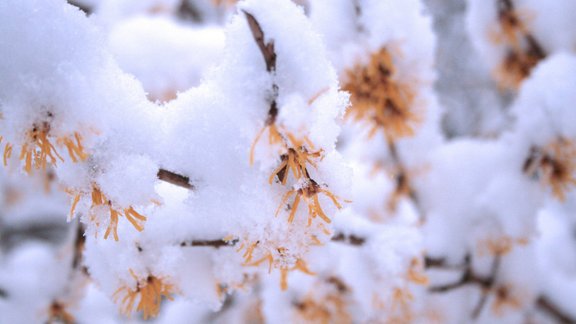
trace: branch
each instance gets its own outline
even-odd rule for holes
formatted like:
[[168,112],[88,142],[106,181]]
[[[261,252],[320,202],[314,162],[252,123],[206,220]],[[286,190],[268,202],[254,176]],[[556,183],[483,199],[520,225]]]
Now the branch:
[[[265,43],[265,38],[264,33],[259,23],[254,16],[247,12],[243,11],[246,17],[250,29],[254,39],[260,50],[266,65],[266,68],[269,73],[273,73],[276,69],[276,60],[277,56],[275,49],[274,42],[272,41]],[[267,126],[273,125],[275,123],[278,112],[278,106],[276,100],[278,96],[278,86],[274,82],[272,85],[272,97],[270,100],[270,105],[267,118],[265,124]]]
[[222,239],[219,239],[215,240],[194,240],[181,242],[180,245],[182,247],[211,247],[215,248],[226,247],[230,247],[234,246],[238,243],[239,239],[233,239],[235,240],[227,241]]
[[190,182],[189,177],[178,174],[164,169],[160,169],[157,174],[158,179],[165,182],[191,190],[195,190],[195,188]]
[[461,270],[466,268],[469,262],[468,260],[470,257],[469,253],[465,256],[464,263],[462,264],[448,264],[445,259],[446,258],[436,258],[429,256],[424,256],[424,266],[426,269],[439,268],[445,270]]
[[401,158],[399,153],[395,142],[387,136],[386,138],[391,158],[395,168],[398,170],[396,178],[396,190],[398,193],[407,192],[407,197],[411,200],[419,214],[420,220],[424,221],[426,219],[424,210],[422,209],[419,197],[412,184],[409,178],[408,173]]
[[501,255],[497,254],[494,258],[492,264],[490,275],[486,280],[485,284],[480,286],[484,289],[482,289],[482,295],[477,305],[472,314],[472,318],[475,319],[479,316],[483,308],[486,303],[489,293],[492,289],[496,280],[496,276],[499,270],[501,262]]
[[[498,10],[498,17],[500,21],[507,20],[512,24],[518,27],[523,25],[515,11],[516,9],[514,4],[512,0],[498,0],[497,4]],[[522,34],[527,46],[527,52],[531,57],[536,59],[539,61],[545,58],[547,54],[543,47],[536,39],[534,35],[527,31],[528,30],[522,29]]]
[[361,21],[362,11],[361,4],[360,6],[359,0],[353,0],[354,13],[356,32],[361,33],[365,32],[365,29]]
[[46,223],[27,224],[26,226],[16,227],[10,227],[6,226],[0,229],[0,246],[8,249],[22,241],[30,239],[40,240],[56,244],[63,240],[63,234],[68,228],[67,224],[46,222]]
[[366,241],[366,239],[365,238],[353,235],[346,235],[342,233],[337,233],[337,234],[333,236],[331,240],[334,242],[341,242],[349,244],[355,246],[359,246],[363,245]]
[[[453,265],[447,264],[444,258],[436,258],[424,256],[425,269],[436,268],[452,270],[457,269],[465,269],[460,279],[452,283],[430,287],[429,291],[433,293],[444,293],[468,285],[474,285],[479,286],[482,290],[482,295],[472,314],[473,319],[478,317],[486,303],[488,295],[494,286],[501,262],[501,255],[496,255],[493,260],[489,276],[481,276],[474,272],[471,265],[471,258],[468,253],[464,259],[464,263],[460,265]],[[536,303],[537,307],[541,310],[557,320],[560,323],[566,324],[571,323],[576,323],[576,319],[574,319],[561,310],[557,305],[544,296],[540,296]],[[238,239],[227,241],[223,239],[217,239],[215,240],[192,240],[179,243],[181,247],[210,247],[214,248],[229,247],[233,247],[237,245],[239,241]],[[342,233],[338,233],[332,237],[331,241],[348,244],[355,246],[362,246],[368,239],[353,235],[346,235]],[[0,297],[4,297],[3,292],[4,291],[0,290]],[[340,291],[340,286],[337,285]]]
[[[238,239],[228,240],[221,239],[209,240],[204,240],[194,240],[184,241],[178,244],[182,247],[211,247],[215,248],[228,247],[232,247],[236,245],[239,241]],[[353,235],[346,235],[342,233],[338,233],[332,237],[331,241],[349,244],[355,246],[360,246],[366,243],[366,238],[361,237]]]
[[[74,289],[82,289],[85,287],[84,282],[88,280],[88,272],[86,267],[81,267],[85,242],[85,227],[77,218],[74,236],[69,242],[73,253],[71,262],[69,266],[67,275],[68,279],[64,284],[57,296],[54,296],[50,305],[48,313],[48,318],[47,323],[58,323],[71,324],[76,322],[73,316],[68,310],[71,301],[75,295]],[[85,280],[78,281],[83,278]]]
[[83,252],[85,244],[85,237],[84,235],[85,231],[85,227],[82,223],[78,221],[75,240],[73,245],[74,253],[72,261],[72,269],[75,270],[80,266],[82,262]]
[[555,319],[559,323],[565,324],[576,323],[576,318],[574,318],[564,312],[548,298],[544,296],[540,296],[536,302],[537,307],[544,312]]
[[7,299],[8,297],[8,293],[2,288],[0,288],[0,298]]
[[78,1],[74,0],[68,0],[68,3],[76,7],[82,11],[87,15],[89,15],[92,13],[93,9],[92,7],[84,4]]
[[276,55],[275,51],[274,42],[272,41],[265,43],[265,37],[262,29],[259,23],[254,16],[247,12],[243,11],[246,17],[249,27],[256,42],[261,52],[266,64],[267,71],[271,72],[275,71],[276,67]]
[[447,266],[444,259],[432,259],[428,257],[425,257],[425,264],[426,268],[432,268],[430,267],[453,269],[457,267],[465,269],[460,279],[455,282],[443,285],[435,286],[429,288],[429,291],[435,293],[440,293],[449,291],[470,284],[474,284],[488,290],[493,284],[498,267],[499,261],[495,262],[500,256],[495,257],[492,268],[491,273],[488,277],[484,277],[477,274],[472,270],[470,255],[466,255],[463,266]]
[[182,0],[180,6],[178,7],[177,14],[181,19],[194,21],[195,22],[201,22],[203,21],[202,16],[198,9],[193,2],[186,0]]
[[[488,295],[491,291],[496,281],[496,277],[499,271],[501,262],[501,255],[497,253],[492,262],[490,274],[486,276],[479,275],[474,272],[471,262],[471,258],[468,253],[465,258],[463,266],[465,270],[459,280],[455,282],[443,285],[429,287],[429,291],[432,293],[444,293],[468,285],[478,285],[482,290],[482,294],[477,304],[472,313],[472,319],[476,319],[480,314],[486,303]],[[435,259],[425,258],[425,264],[428,268],[433,265],[438,268],[445,268],[445,263],[444,259]]]

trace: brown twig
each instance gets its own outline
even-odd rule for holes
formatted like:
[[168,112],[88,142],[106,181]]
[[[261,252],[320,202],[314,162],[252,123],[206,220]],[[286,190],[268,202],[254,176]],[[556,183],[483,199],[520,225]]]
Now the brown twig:
[[[469,255],[467,255],[463,264],[458,266],[445,264],[445,258],[437,258],[425,257],[425,265],[427,269],[434,268],[448,269],[452,270],[456,267],[465,268],[463,275],[456,282],[444,285],[430,287],[429,291],[435,293],[442,293],[450,291],[469,284],[479,286],[482,290],[482,295],[472,314],[473,319],[478,317],[486,303],[488,295],[493,289],[496,281],[495,279],[501,263],[501,255],[496,255],[493,260],[489,276],[480,276],[472,271],[470,259]],[[558,306],[545,296],[541,295],[536,301],[536,307],[556,320],[556,322],[565,324],[572,323],[576,323],[576,319],[567,314]]]
[[[192,240],[180,242],[179,245],[182,247],[210,247],[215,248],[228,247],[232,247],[236,245],[239,241],[238,239],[228,240],[221,239],[207,240]],[[355,246],[360,246],[366,243],[367,239],[365,238],[354,235],[346,235],[342,233],[338,233],[332,237],[331,241],[336,242],[349,244]]]
[[438,268],[446,270],[460,270],[465,269],[468,265],[470,256],[471,255],[467,254],[464,259],[464,263],[462,264],[448,264],[445,258],[439,258],[428,256],[424,256],[424,266],[427,270],[428,269]]
[[201,13],[192,1],[185,0],[181,0],[180,6],[178,7],[177,14],[181,19],[194,21],[199,23],[203,21]]
[[425,256],[424,261],[424,266],[426,269],[433,268],[442,268],[446,267],[446,260],[443,258],[438,258],[427,256]]
[[418,213],[421,221],[425,221],[426,218],[425,213],[421,206],[419,197],[412,184],[408,175],[408,172],[405,167],[398,151],[395,141],[387,137],[388,148],[392,162],[397,170],[396,181],[396,189],[398,193],[407,192],[408,197],[412,202]]
[[[250,29],[256,43],[259,48],[266,65],[266,70],[270,73],[274,73],[276,69],[276,61],[277,55],[275,51],[274,43],[272,40],[266,43],[264,33],[259,23],[254,16],[247,12],[243,11],[246,17]],[[278,96],[278,86],[274,82],[272,85],[272,92],[270,100],[270,105],[267,118],[265,124],[266,126],[270,126],[275,123],[278,112],[277,98]]]
[[356,30],[358,33],[362,33],[365,32],[365,29],[363,25],[360,20],[360,19],[362,15],[362,9],[360,4],[358,0],[354,0],[353,3],[355,18],[355,24]]
[[23,241],[32,238],[32,239],[45,241],[56,245],[62,241],[63,235],[67,228],[67,225],[59,222],[57,223],[48,222],[46,223],[27,224],[26,226],[18,227],[7,227],[9,226],[0,227],[0,248],[9,249]]
[[492,263],[491,270],[489,277],[485,278],[484,283],[480,285],[482,289],[481,293],[482,293],[481,297],[472,314],[472,318],[475,319],[479,316],[486,303],[488,296],[492,289],[495,283],[497,274],[499,272],[501,261],[501,255],[497,254],[494,258]]
[[358,246],[362,245],[366,242],[365,238],[353,235],[346,235],[342,233],[337,233],[337,234],[333,236],[331,240],[334,242],[341,242],[349,244],[354,246]]
[[[435,293],[441,293],[449,291],[470,284],[475,284],[485,289],[487,289],[492,285],[494,280],[493,275],[486,277],[481,276],[475,273],[472,268],[471,263],[471,259],[469,255],[466,255],[465,259],[463,264],[457,267],[464,268],[464,271],[459,279],[455,282],[443,285],[429,287],[429,291]],[[433,266],[437,268],[448,268],[444,260],[445,259],[435,259],[425,258],[425,264],[428,269]],[[448,269],[454,269],[454,266],[452,266]]]
[[85,226],[82,223],[78,222],[74,244],[74,253],[72,261],[72,269],[78,269],[82,262],[83,252],[85,244],[85,238],[84,234],[85,230]]
[[190,182],[190,181],[189,177],[178,174],[164,169],[160,169],[157,174],[158,179],[171,184],[185,188],[191,190],[195,190],[195,188]]
[[[500,268],[501,260],[501,255],[497,254],[492,261],[491,270],[488,276],[479,275],[474,271],[471,262],[470,254],[467,254],[463,264],[464,271],[461,276],[457,281],[448,284],[430,287],[429,291],[433,293],[444,293],[468,285],[476,285],[480,287],[482,291],[480,299],[474,309],[471,316],[474,320],[478,317],[485,305],[489,294],[493,289],[493,287],[496,282],[496,278]],[[425,258],[425,265],[429,268],[433,266],[437,268],[445,268],[445,263],[444,259],[431,259]]]
[[84,287],[78,284],[79,282],[74,278],[81,278],[75,276],[88,276],[87,267],[81,267],[85,242],[85,226],[78,220],[76,220],[76,228],[73,239],[71,241],[71,246],[73,253],[72,258],[68,272],[68,279],[58,296],[53,298],[49,308],[48,314],[49,316],[47,322],[50,323],[60,323],[71,324],[76,322],[73,315],[68,312],[69,303],[65,303],[64,299],[69,299],[70,295],[70,292],[73,288]]
[[92,13],[93,9],[92,7],[84,4],[78,1],[74,0],[68,0],[68,3],[78,8],[82,11],[87,15],[89,15]]
[[[493,290],[501,264],[501,255],[496,255],[493,259],[489,275],[485,276],[480,275],[474,272],[472,268],[470,255],[467,253],[462,264],[448,264],[444,258],[424,257],[425,268],[430,269],[435,268],[452,270],[457,269],[465,269],[461,277],[455,282],[443,285],[433,286],[428,289],[433,293],[443,293],[451,291],[467,285],[476,285],[482,289],[482,295],[474,309],[472,315],[473,319],[477,318],[480,314],[486,303],[489,293]],[[540,296],[537,300],[536,304],[539,309],[548,314],[560,323],[576,323],[576,320],[571,317],[564,312],[549,299],[544,296]],[[214,248],[229,247],[234,247],[240,241],[237,239],[227,241],[220,238],[215,240],[193,240],[180,243],[181,247],[210,247]],[[354,235],[346,235],[343,233],[336,233],[331,240],[332,242],[345,243],[354,246],[362,246],[368,239]],[[337,281],[332,282],[340,289]]]
[[567,314],[556,305],[548,298],[545,296],[540,296],[536,302],[536,306],[541,310],[553,318],[559,323],[566,324],[571,324],[576,323],[576,318],[573,317]]
[[238,243],[238,239],[233,239],[235,240],[228,241],[221,239],[218,239],[214,240],[194,240],[181,242],[180,245],[182,247],[211,247],[215,248],[226,247],[230,247],[234,246]]
[[[497,7],[498,5],[498,16],[501,22],[506,19],[511,20],[511,23],[516,26],[520,26],[523,25],[515,12],[516,8],[512,0],[498,0]],[[543,48],[532,34],[526,31],[527,32],[522,33],[528,47],[528,52],[540,58],[543,58],[547,55]]]
[[273,40],[266,43],[264,33],[259,23],[253,15],[245,11],[243,11],[246,17],[249,27],[256,42],[261,52],[266,64],[266,68],[268,72],[274,72],[276,69],[276,57],[275,49]]
[[512,0],[497,0],[497,18],[505,34],[508,34],[509,41],[511,42],[506,50],[506,54],[503,63],[504,70],[512,74],[512,81],[515,86],[531,74],[532,69],[542,60],[548,55],[542,45],[537,41],[535,36],[529,32],[525,25],[520,18]]

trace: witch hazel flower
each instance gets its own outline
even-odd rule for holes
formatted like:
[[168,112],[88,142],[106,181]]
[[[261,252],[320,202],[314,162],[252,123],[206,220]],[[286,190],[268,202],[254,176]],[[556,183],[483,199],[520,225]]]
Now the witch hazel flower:
[[493,69],[494,78],[502,90],[516,92],[523,81],[530,76],[535,66],[549,55],[547,51],[535,35],[533,26],[534,17],[540,12],[535,12],[523,2],[516,0],[492,0],[490,1],[469,1],[470,7],[468,14],[468,30],[477,48],[487,60],[487,64]]
[[[264,172],[270,172],[266,176],[270,192],[279,192],[278,206],[269,221],[275,223],[265,238],[247,236],[237,251],[243,253],[244,265],[257,267],[266,264],[270,273],[274,269],[280,271],[280,286],[282,290],[288,289],[288,273],[297,271],[310,275],[315,273],[307,267],[306,257],[310,248],[322,244],[331,233],[328,226],[332,221],[332,212],[343,207],[340,198],[329,189],[330,181],[323,178],[323,169],[332,167],[326,161],[327,154],[334,154],[334,144],[337,133],[335,124],[345,103],[337,98],[343,95],[338,91],[335,75],[330,71],[331,78],[325,78],[323,74],[310,75],[309,62],[305,60],[318,61],[316,57],[295,59],[284,42],[295,42],[280,31],[263,12],[264,7],[273,3],[257,4],[253,1],[246,1],[241,7],[251,34],[264,61],[267,74],[270,78],[266,112],[261,115],[263,126],[253,138],[249,154],[249,163],[253,166],[258,162]],[[323,124],[331,136],[320,136],[319,131]],[[316,45],[320,40],[310,36],[310,42],[317,42],[311,47],[317,51],[322,50]],[[288,12],[297,11],[288,2],[282,5]],[[324,69],[331,69],[323,60],[317,65]],[[302,17],[293,15],[299,20],[308,25]],[[305,83],[306,79],[310,79],[312,86]],[[302,209],[301,202],[306,202],[307,206]],[[286,212],[288,217],[279,217]],[[332,204],[329,210],[325,204]],[[291,63],[294,68],[287,68]]]
[[303,296],[295,301],[294,317],[296,321],[312,322],[317,323],[349,323],[353,322],[353,316],[351,313],[351,289],[337,277],[331,276],[332,277],[319,278]]
[[359,62],[345,72],[343,89],[350,92],[352,104],[349,114],[354,120],[364,122],[370,125],[369,137],[374,136],[377,131],[383,131],[387,138],[394,139],[412,136],[414,132],[414,128],[420,121],[421,117],[415,110],[415,86],[398,79],[398,72],[394,62],[394,57],[391,50],[385,46],[370,55],[369,62],[364,64]]
[[[286,290],[288,287],[288,282],[287,278],[289,272],[297,270],[308,275],[314,275],[315,273],[310,270],[305,260],[297,255],[291,252],[289,248],[276,244],[270,245],[274,248],[267,247],[261,248],[267,244],[261,241],[256,241],[246,246],[243,256],[245,266],[259,266],[263,264],[268,266],[268,273],[272,272],[272,268],[280,270],[280,286],[282,290]],[[254,256],[256,248],[259,248],[258,252],[258,259]],[[241,250],[243,250],[244,246],[241,246]]]
[[331,223],[331,220],[322,209],[319,199],[319,194],[323,194],[329,198],[338,209],[342,208],[338,197],[333,194],[328,190],[323,188],[311,178],[307,177],[300,181],[294,188],[290,190],[284,195],[276,213],[276,217],[282,208],[290,197],[294,195],[294,199],[290,207],[290,213],[288,219],[289,224],[293,222],[300,202],[302,199],[306,202],[308,209],[308,226],[310,226],[314,218],[318,217],[326,223]]
[[[63,149],[67,151],[69,160],[74,163],[85,161],[89,157],[86,152],[82,143],[82,137],[79,132],[74,132],[70,135],[58,136],[54,136],[55,132],[52,125],[54,115],[51,111],[47,111],[41,114],[42,118],[38,121],[33,123],[25,130],[24,134],[20,134],[16,137],[21,139],[17,144],[6,140],[4,144],[3,159],[4,166],[7,166],[15,150],[19,151],[18,158],[24,165],[23,169],[29,175],[35,170],[39,170],[46,172],[47,167],[56,167],[58,163],[63,163],[65,160],[59,150]],[[4,137],[0,137],[0,142],[3,138]]]
[[130,316],[134,309],[138,312],[142,312],[142,315],[145,320],[158,315],[163,298],[173,300],[172,296],[175,291],[175,286],[169,283],[169,279],[156,276],[150,274],[141,278],[131,269],[129,269],[130,274],[136,283],[135,287],[128,285],[120,286],[113,295],[114,300],[121,305],[121,311],[125,316]]
[[561,201],[565,201],[567,193],[576,187],[576,144],[571,140],[561,137],[542,147],[532,147],[529,155],[523,167],[524,171],[527,175],[540,181],[542,185],[550,189],[555,197]]
[[[324,220],[329,220],[320,207],[317,194],[321,192],[329,196],[338,208],[342,208],[336,197],[330,191],[321,188],[311,176],[309,169],[317,167],[324,157],[324,152],[322,148],[316,150],[316,146],[308,137],[305,123],[294,131],[288,130],[293,128],[289,121],[286,128],[283,124],[286,120],[279,120],[278,96],[279,86],[275,83],[272,84],[273,97],[270,101],[270,105],[263,129],[259,131],[251,146],[250,155],[250,164],[254,164],[254,152],[263,134],[268,130],[268,145],[278,147],[280,162],[269,177],[269,182],[272,186],[275,177],[281,185],[286,186],[291,173],[294,181],[304,184],[297,189],[291,189],[283,196],[278,212],[290,195],[297,194],[289,219],[289,223],[293,220],[300,198],[312,199],[309,210],[311,218],[320,214]],[[263,37],[264,33],[259,23],[253,15],[245,12],[246,18],[252,32],[266,62],[267,71],[273,74],[273,79],[276,72],[276,54],[273,42],[265,43]],[[326,91],[323,90],[313,96],[303,109],[312,109],[311,104]]]
[[[0,138],[4,145],[3,160],[4,165],[8,166],[15,154],[23,166],[24,172],[30,175],[36,172],[51,175],[45,177],[45,188],[50,189],[48,181],[56,180],[64,191],[72,197],[71,202],[70,214],[68,220],[72,219],[80,202],[84,200],[90,203],[86,219],[100,228],[106,222],[106,229],[103,237],[106,239],[111,236],[118,242],[117,226],[120,218],[122,217],[129,221],[137,231],[142,231],[146,217],[137,212],[132,206],[122,206],[107,197],[96,182],[92,181],[86,188],[78,187],[70,179],[58,179],[58,172],[80,175],[85,175],[85,171],[76,173],[76,170],[85,170],[92,167],[95,162],[93,157],[88,154],[89,150],[85,147],[83,135],[89,132],[70,131],[69,127],[65,129],[59,129],[64,122],[66,113],[63,109],[48,109],[42,106],[38,109],[32,109],[33,113],[38,116],[33,123],[23,123],[14,111],[6,111],[4,123],[12,123],[12,127],[8,127],[10,136]],[[23,133],[15,126],[20,124],[28,125]],[[96,136],[97,132],[89,131],[90,135]],[[71,164],[76,164],[73,168]]]
[[72,203],[69,218],[69,220],[73,218],[75,214],[76,208],[81,199],[88,199],[92,202],[89,208],[88,218],[90,222],[96,225],[96,227],[100,227],[103,213],[108,216],[106,218],[108,223],[103,238],[106,239],[112,234],[115,241],[119,240],[117,229],[118,227],[119,218],[123,217],[132,224],[135,229],[140,232],[144,230],[144,223],[147,219],[147,217],[140,214],[131,206],[124,208],[120,207],[105,196],[97,185],[93,184],[90,192],[87,192],[68,190],[69,194],[74,197]]
[[505,48],[505,54],[496,74],[500,84],[504,88],[511,89],[515,89],[524,79],[530,75],[531,71],[540,61],[546,57],[546,52],[531,33],[527,25],[527,14],[524,14],[515,7],[514,0],[497,0],[497,21],[499,29],[495,30],[492,35],[495,43]]
[[[573,107],[575,83],[572,76],[576,70],[576,60],[573,54],[565,53],[553,54],[536,68],[530,78],[525,81],[520,89],[518,98],[512,107],[512,112],[516,120],[516,127],[514,131],[519,146],[524,148],[525,155],[523,164],[519,166],[525,175],[541,183],[543,189],[560,201],[565,202],[568,195],[576,186],[576,134],[573,129],[574,111]],[[547,89],[543,91],[543,85],[547,85]]]

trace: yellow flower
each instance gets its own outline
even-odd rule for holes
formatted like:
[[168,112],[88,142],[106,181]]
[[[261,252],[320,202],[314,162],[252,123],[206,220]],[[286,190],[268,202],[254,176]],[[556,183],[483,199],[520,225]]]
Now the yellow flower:
[[566,197],[566,193],[576,186],[576,146],[573,141],[563,138],[559,138],[543,148],[532,148],[529,156],[524,165],[524,172],[529,175],[540,179],[543,184],[552,188],[553,195],[560,200],[564,201]]
[[124,286],[117,289],[113,296],[115,302],[120,302],[121,306],[121,311],[124,315],[128,316],[132,313],[135,303],[138,302],[136,311],[142,311],[144,319],[157,316],[159,312],[162,299],[164,297],[170,300],[173,300],[172,295],[174,291],[174,286],[165,282],[164,280],[152,275],[149,275],[143,280],[137,277],[133,271],[129,269],[131,276],[136,280],[137,284],[135,289]]
[[[43,122],[39,124],[34,123],[31,130],[26,133],[26,140],[22,145],[20,151],[19,160],[24,162],[24,169],[27,174],[31,174],[33,169],[45,171],[47,166],[56,166],[59,161],[63,163],[64,159],[53,144],[50,135],[51,128],[49,122]],[[82,138],[80,134],[76,132],[73,135],[61,137],[56,141],[58,145],[64,145],[68,150],[69,156],[74,163],[86,160],[88,156],[85,152],[82,143]],[[13,147],[13,143],[6,143],[4,148],[3,159],[4,166],[7,166],[9,160],[12,155]]]
[[321,193],[331,199],[334,204],[338,209],[342,208],[341,204],[338,201],[339,198],[326,189],[321,188],[313,179],[309,178],[305,180],[303,185],[298,189],[292,189],[285,194],[276,212],[276,217],[282,208],[290,197],[295,194],[295,198],[290,208],[290,213],[288,219],[289,223],[293,222],[301,199],[305,200],[308,206],[308,215],[309,213],[308,225],[311,225],[313,219],[318,216],[327,223],[331,223],[331,219],[325,214],[321,207],[318,196]]
[[414,126],[420,122],[420,116],[414,112],[415,100],[415,94],[412,86],[397,79],[397,73],[392,56],[385,46],[371,56],[368,64],[357,64],[351,69],[347,71],[343,89],[351,93],[352,106],[348,113],[356,120],[366,121],[372,124],[370,132],[371,137],[378,131],[382,129],[389,140],[414,135]]
[[[115,241],[119,241],[117,229],[119,217],[124,216],[133,226],[137,231],[141,232],[144,228],[143,224],[147,219],[147,217],[138,213],[132,206],[125,208],[117,208],[101,191],[97,185],[93,184],[91,194],[90,192],[91,200],[90,215],[92,220],[96,220],[95,207],[104,206],[108,208],[110,216],[110,220],[104,235],[104,239],[107,239],[111,233],[113,234]],[[72,190],[67,190],[68,193],[74,196],[71,207],[69,219],[73,218],[75,210],[82,196],[86,196],[86,193],[80,192],[75,192]]]
[[[302,258],[290,253],[288,249],[281,246],[274,248],[270,247],[275,245],[275,243],[265,244],[261,241],[257,241],[252,243],[243,243],[238,250],[239,251],[243,250],[246,246],[246,250],[243,255],[245,266],[259,266],[265,263],[268,263],[268,272],[270,273],[273,268],[280,270],[280,285],[282,290],[286,290],[288,286],[287,281],[288,272],[297,270],[310,275],[314,275],[316,274],[309,270],[307,264]],[[255,252],[261,257],[257,260],[253,260]]]

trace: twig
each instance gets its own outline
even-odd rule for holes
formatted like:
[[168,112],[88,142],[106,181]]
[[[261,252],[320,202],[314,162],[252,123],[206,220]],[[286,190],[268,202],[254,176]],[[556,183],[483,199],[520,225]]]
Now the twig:
[[424,261],[424,265],[426,269],[433,268],[442,268],[446,267],[446,262],[444,258],[436,258],[428,256],[425,256]]
[[192,1],[186,0],[181,0],[180,6],[178,8],[177,13],[180,18],[186,20],[190,20],[199,23],[203,21],[202,16],[201,14]]
[[[424,256],[425,268],[430,269],[434,268],[447,269],[451,270],[465,268],[462,276],[455,282],[443,285],[433,286],[428,289],[433,293],[443,293],[451,291],[467,285],[476,285],[482,289],[482,295],[472,314],[473,319],[478,317],[485,305],[489,294],[493,289],[496,282],[496,277],[501,264],[501,255],[496,255],[493,260],[489,276],[481,276],[474,272],[471,265],[471,256],[467,254],[462,265],[455,265],[447,264],[445,258],[436,258]],[[544,296],[540,296],[536,302],[537,307],[554,318],[561,324],[576,323],[576,320],[569,316],[550,300]],[[210,247],[214,248],[229,247],[237,246],[239,239],[228,241],[221,239],[215,240],[193,240],[179,243],[183,247]],[[341,243],[345,243],[354,246],[362,246],[368,239],[354,235],[346,235],[342,233],[338,233],[332,237],[331,241]],[[0,297],[2,297],[2,290],[0,290]]]
[[[247,12],[243,11],[246,17],[250,29],[254,39],[259,48],[266,65],[266,70],[270,73],[274,73],[276,69],[276,60],[277,56],[275,49],[274,43],[272,40],[265,44],[265,35],[259,23],[254,16]],[[272,83],[272,94],[270,100],[270,105],[265,125],[270,126],[275,123],[278,112],[277,98],[278,96],[278,87],[276,83]]]
[[84,235],[85,231],[85,227],[82,223],[78,221],[77,229],[76,231],[76,235],[73,247],[74,247],[74,253],[72,261],[72,268],[73,270],[78,269],[82,262],[83,252],[85,244],[85,237]]
[[82,11],[87,15],[89,15],[92,13],[93,9],[92,7],[84,4],[78,1],[74,0],[68,0],[68,3],[78,8]]
[[465,257],[464,262],[463,264],[448,264],[445,259],[446,258],[437,258],[429,256],[424,256],[424,266],[427,270],[428,269],[438,268],[446,270],[460,270],[464,269],[468,266],[469,262],[470,255],[468,253]]
[[536,39],[534,35],[529,32],[521,20],[517,12],[514,4],[512,0],[497,0],[497,13],[499,22],[506,33],[506,28],[511,28],[520,32],[519,39],[512,40],[512,44],[507,49],[507,53],[503,63],[515,72],[520,74],[521,80],[530,75],[533,68],[548,55],[543,47]]
[[0,298],[6,299],[8,298],[8,294],[7,291],[2,288],[0,288]]
[[395,141],[387,137],[388,150],[389,150],[391,158],[395,168],[398,170],[396,180],[396,190],[402,192],[403,188],[407,188],[408,196],[414,205],[419,215],[421,221],[425,221],[426,218],[425,213],[421,206],[419,197],[413,186],[410,182],[407,171],[400,156]]
[[262,29],[259,23],[252,14],[245,11],[243,11],[246,17],[249,27],[256,42],[261,52],[266,64],[266,68],[268,72],[273,72],[276,68],[276,56],[275,49],[273,41],[265,42],[265,37]]
[[[482,290],[482,294],[472,313],[471,317],[475,319],[479,316],[486,303],[488,295],[492,290],[493,287],[496,282],[496,277],[499,271],[501,262],[501,254],[496,254],[492,262],[490,274],[487,276],[482,276],[475,273],[472,267],[470,255],[468,254],[465,258],[463,266],[465,269],[460,279],[455,282],[443,285],[429,287],[429,291],[433,293],[443,293],[468,285],[478,285]],[[428,269],[432,263],[436,267],[443,268],[445,263],[443,259],[425,259],[427,267]]]
[[358,0],[354,0],[353,3],[355,18],[355,24],[356,30],[358,33],[362,33],[365,32],[365,29],[363,25],[360,20],[360,19],[362,15],[362,9],[360,4]]
[[53,298],[49,308],[47,323],[60,323],[71,324],[76,322],[73,315],[69,313],[67,309],[70,304],[64,301],[71,298],[72,295],[71,290],[75,288],[80,289],[84,287],[77,279],[84,278],[76,276],[89,276],[86,267],[81,267],[85,242],[85,226],[78,220],[76,220],[76,228],[73,239],[71,241],[71,247],[73,251],[73,255],[67,275],[68,279],[58,295]]
[[27,226],[17,227],[7,227],[0,228],[0,247],[8,249],[17,244],[21,241],[32,238],[38,240],[46,241],[55,244],[59,243],[62,240],[63,234],[66,230],[68,226],[62,223],[53,223],[49,222],[47,223],[27,224]]
[[[470,284],[474,284],[478,285],[484,289],[489,289],[492,285],[494,281],[494,276],[491,271],[491,276],[485,277],[476,274],[472,269],[470,256],[466,255],[463,265],[457,267],[464,268],[461,278],[455,282],[443,285],[435,286],[429,288],[429,291],[435,293],[440,293],[449,291]],[[425,258],[425,264],[427,268],[433,267],[440,268],[449,268],[445,263],[444,259],[435,259]],[[453,269],[454,265],[449,267]],[[495,271],[493,266],[493,271]]]
[[[518,18],[517,14],[513,12],[517,9],[516,8],[512,0],[498,0],[497,4],[498,8],[498,15],[501,20],[512,17],[514,18],[514,24],[521,25],[522,23]],[[523,34],[525,40],[528,46],[528,52],[542,59],[547,55],[543,48],[533,35],[526,31]]]
[[566,324],[571,324],[576,323],[576,318],[570,316],[563,311],[549,299],[545,296],[541,296],[537,299],[536,304],[538,308],[552,317],[559,323]]
[[339,234],[334,235],[331,240],[334,242],[341,242],[349,244],[354,246],[358,246],[362,245],[366,242],[365,238],[353,235],[346,235],[342,233],[337,233]]
[[[228,240],[221,239],[207,240],[199,239],[201,240],[192,240],[180,242],[179,245],[182,247],[211,247],[215,248],[228,247],[232,247],[236,245],[239,241],[238,239]],[[355,246],[360,246],[366,243],[366,238],[361,237],[354,235],[346,235],[342,233],[338,233],[332,237],[331,241],[336,242],[349,244]]]
[[499,270],[501,261],[501,255],[497,254],[494,258],[492,264],[490,275],[486,280],[482,286],[481,284],[482,290],[482,295],[479,301],[472,314],[472,319],[476,319],[480,314],[486,303],[488,296],[494,285],[496,280],[496,276]]
[[189,177],[178,174],[164,169],[160,169],[157,174],[158,179],[171,184],[185,188],[191,190],[195,190],[195,188],[190,182],[190,181]]
[[180,245],[182,247],[211,247],[215,248],[226,247],[230,247],[234,246],[238,243],[238,239],[233,239],[235,240],[227,241],[222,239],[219,239],[215,240],[194,240],[181,242]]

